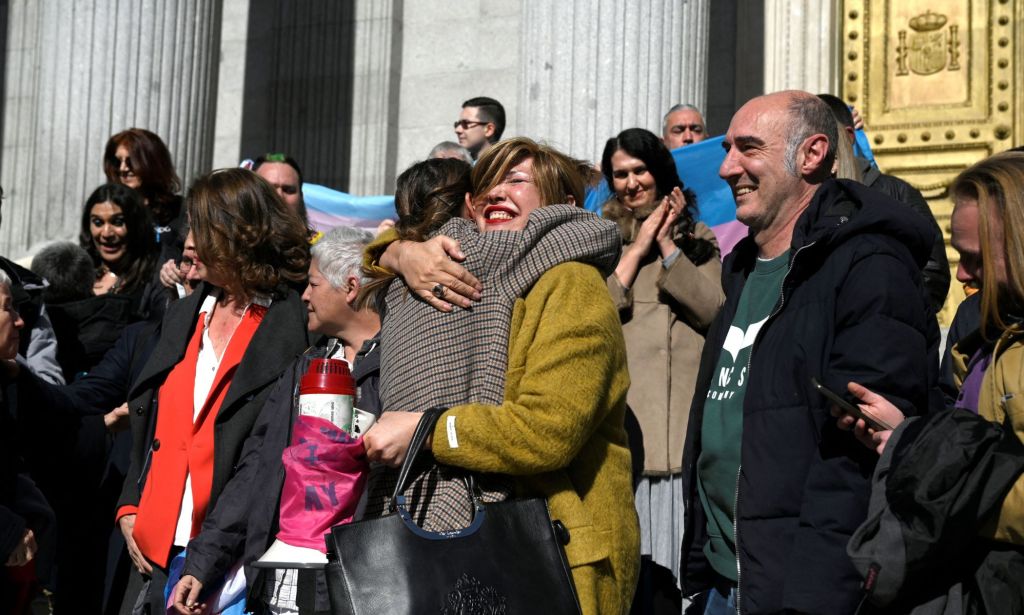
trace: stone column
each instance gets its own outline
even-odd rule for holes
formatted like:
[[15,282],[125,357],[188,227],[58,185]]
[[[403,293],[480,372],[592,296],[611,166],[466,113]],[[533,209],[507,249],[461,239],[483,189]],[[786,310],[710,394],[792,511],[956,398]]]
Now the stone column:
[[[302,167],[304,180],[357,194],[378,194],[393,191],[398,133],[398,80],[400,75],[402,0],[303,0],[299,2],[272,0],[248,0],[248,21],[245,33],[235,33],[237,52],[244,55],[244,79],[222,79],[221,84],[236,82],[223,100],[240,108],[241,119],[237,124],[225,113],[224,150],[235,147],[228,132],[239,125],[241,157],[253,157],[266,152],[283,152],[293,156]],[[227,0],[226,11],[241,0]],[[244,98],[238,103],[232,102],[239,93]]]
[[242,151],[242,139],[245,93],[246,62],[248,47],[250,1],[246,0],[222,0],[222,20],[220,42],[218,76],[216,91],[214,140],[212,159],[212,168],[225,168],[238,165],[242,158],[256,154]]
[[593,2],[545,0],[524,2],[521,31],[522,72],[517,121],[520,134],[544,140],[576,156],[597,161],[606,140],[627,127],[644,127],[660,135],[663,114],[674,104],[684,102],[703,108],[706,100],[709,0],[655,0],[639,3],[622,0],[597,0]]
[[764,0],[764,20],[765,24],[764,47],[765,68],[764,79],[764,91],[768,93],[788,89],[800,89],[815,93],[838,93],[838,71],[840,64],[838,59],[841,31],[838,27],[838,10],[836,0]]
[[368,195],[393,193],[396,173],[396,152],[398,144],[399,81],[401,77],[403,0],[357,0],[355,4],[352,70],[352,110],[348,192],[359,195]]
[[215,93],[220,30],[221,4],[218,0],[13,0],[9,3],[2,152],[0,178],[8,197],[0,239],[0,252],[15,257],[47,240],[76,237],[82,205],[90,192],[103,181],[102,152],[109,135],[129,127],[147,128],[164,138],[184,185],[211,166]]

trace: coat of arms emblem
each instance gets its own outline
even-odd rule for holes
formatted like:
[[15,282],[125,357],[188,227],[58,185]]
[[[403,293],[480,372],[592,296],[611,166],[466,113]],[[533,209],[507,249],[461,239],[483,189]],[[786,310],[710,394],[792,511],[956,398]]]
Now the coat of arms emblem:
[[912,31],[908,43],[907,30],[899,30],[898,35],[899,44],[896,49],[897,59],[897,76],[905,76],[912,72],[919,75],[930,75],[945,69],[952,71],[959,70],[959,49],[958,26],[954,24],[945,29],[948,19],[945,15],[925,11],[925,13],[911,18],[908,23]]

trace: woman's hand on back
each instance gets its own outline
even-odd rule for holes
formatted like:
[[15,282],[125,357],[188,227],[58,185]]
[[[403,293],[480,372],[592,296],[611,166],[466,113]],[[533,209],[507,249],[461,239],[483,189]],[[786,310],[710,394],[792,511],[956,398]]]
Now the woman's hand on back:
[[465,259],[465,255],[461,252],[458,241],[445,236],[440,235],[424,242],[396,241],[389,245],[381,257],[380,264],[401,276],[409,288],[437,310],[447,312],[453,310],[452,303],[467,309],[480,298],[481,284],[474,276],[457,262]]

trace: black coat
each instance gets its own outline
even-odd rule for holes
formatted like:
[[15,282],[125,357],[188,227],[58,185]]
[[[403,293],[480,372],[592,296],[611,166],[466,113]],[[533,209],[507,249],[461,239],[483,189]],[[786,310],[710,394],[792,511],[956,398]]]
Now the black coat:
[[[55,447],[74,447],[91,459],[100,459],[102,476],[120,475],[122,480],[128,468],[128,452],[131,438],[127,431],[110,437],[103,421],[103,415],[126,402],[131,383],[139,376],[157,341],[160,329],[160,322],[138,322],[125,327],[115,343],[86,375],[67,385],[54,385],[41,379],[29,370],[20,370],[17,381],[19,415],[27,449],[50,455]],[[87,452],[81,450],[83,445],[96,447]]]
[[951,277],[946,252],[944,237],[936,220],[921,192],[902,179],[883,173],[869,161],[861,159],[864,184],[882,192],[917,212],[928,222],[934,236],[929,257],[922,269],[924,283],[932,307],[937,312],[943,307],[948,291]]
[[892,434],[876,470],[870,516],[850,542],[849,553],[866,580],[869,603],[879,607],[878,612],[898,614],[958,613],[1024,614],[1024,550],[1020,546],[981,537],[992,530],[985,526],[997,515],[1005,497],[1024,470],[1024,446],[1013,432],[965,410],[949,410],[906,421]]
[[119,564],[120,554],[125,553],[122,535],[113,522],[115,505],[127,472],[131,438],[127,430],[113,435],[106,430],[103,414],[126,402],[131,382],[139,375],[156,342],[160,323],[140,322],[126,326],[114,344],[88,373],[68,385],[60,386],[44,381],[29,370],[20,370],[17,381],[17,401],[22,432],[21,444],[32,463],[35,475],[60,519],[75,522],[58,524],[57,568],[76,570],[75,574],[58,575],[54,608],[58,611],[100,612],[105,595],[117,592],[116,585],[127,567]]
[[[19,436],[14,417],[8,406],[10,386],[6,386],[0,394],[0,562],[6,562],[13,550],[21,542],[26,529],[32,529],[39,543],[44,541],[44,533],[50,530],[54,522],[53,514],[44,496],[35,486],[19,453]],[[0,586],[6,576],[6,570],[0,570]]]
[[[752,348],[745,395],[736,516],[740,607],[746,613],[768,613],[789,609],[810,613],[850,613],[858,603],[860,578],[844,551],[847,539],[866,516],[874,454],[836,426],[824,398],[811,387],[812,376],[836,391],[845,391],[847,381],[857,381],[885,395],[908,415],[928,406],[930,396],[939,394],[935,386],[939,335],[936,320],[926,302],[920,274],[934,236],[923,219],[882,194],[854,182],[828,180],[818,190],[796,224],[791,245],[790,264],[776,308],[761,329]],[[684,589],[690,594],[709,587],[712,572],[701,550],[707,540],[705,515],[696,487],[704,403],[725,338],[734,317],[741,292],[758,254],[752,237],[742,240],[722,265],[726,303],[706,337],[686,439],[683,467],[686,518],[682,556]]]
[[[275,380],[308,345],[306,329],[306,309],[298,295],[289,290],[284,298],[275,300],[265,314],[245,352],[215,419],[214,434],[214,462],[209,510],[215,509],[219,495],[236,469],[244,445]],[[170,372],[184,356],[197,322],[201,305],[213,288],[204,284],[187,297],[170,305],[164,319],[160,339],[129,395],[129,412],[133,444],[129,470],[118,503],[118,507],[139,503],[148,455],[160,453],[152,450],[152,431],[157,412],[159,389]]]
[[[221,502],[207,517],[198,536],[189,543],[183,575],[190,574],[207,584],[222,577],[240,557],[247,565],[260,558],[273,542],[277,534],[280,498],[285,476],[281,455],[290,442],[292,428],[299,410],[296,403],[297,387],[312,358],[323,356],[323,348],[319,345],[296,360],[276,383],[244,448],[237,472],[225,489]],[[380,364],[379,335],[366,343],[357,355],[352,374],[359,393],[358,408],[379,415],[381,411],[379,394]],[[265,583],[274,579],[266,569],[246,568],[249,590],[247,605],[251,610],[263,602]],[[315,594],[299,597],[314,601],[316,612],[329,610],[325,579],[321,570],[311,579],[316,589]]]

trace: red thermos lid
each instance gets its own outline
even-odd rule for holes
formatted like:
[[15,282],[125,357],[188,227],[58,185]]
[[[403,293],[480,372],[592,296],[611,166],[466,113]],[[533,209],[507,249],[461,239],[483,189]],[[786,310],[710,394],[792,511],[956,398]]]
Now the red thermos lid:
[[300,395],[313,394],[324,394],[347,395],[355,396],[355,384],[348,367],[347,362],[337,359],[329,359],[318,358],[312,359],[306,372],[300,380]]

